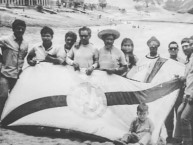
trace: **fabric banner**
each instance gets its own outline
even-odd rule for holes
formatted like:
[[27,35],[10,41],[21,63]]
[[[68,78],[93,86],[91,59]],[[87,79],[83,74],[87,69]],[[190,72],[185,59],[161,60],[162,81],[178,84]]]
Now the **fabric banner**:
[[152,136],[153,143],[157,142],[162,125],[177,97],[178,92],[181,85],[178,79],[171,79],[162,83],[142,83],[134,81],[115,75],[109,75],[103,71],[95,70],[91,76],[87,76],[84,69],[75,72],[71,66],[65,66],[53,65],[49,63],[41,63],[33,67],[28,67],[21,75],[16,85],[12,91],[6,103],[1,119],[4,126],[44,126],[78,131],[103,137],[112,140],[120,138],[127,132],[131,122],[136,116],[136,107],[141,102],[146,102],[149,106],[149,116],[155,125],[155,129]]

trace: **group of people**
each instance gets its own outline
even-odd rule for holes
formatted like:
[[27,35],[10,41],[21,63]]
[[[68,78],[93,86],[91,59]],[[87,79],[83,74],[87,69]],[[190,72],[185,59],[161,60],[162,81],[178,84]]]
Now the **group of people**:
[[[80,39],[77,43],[77,34],[71,31],[67,32],[65,36],[65,44],[63,48],[57,47],[52,41],[55,32],[49,27],[45,26],[40,31],[42,42],[36,45],[28,52],[28,43],[23,38],[27,24],[22,20],[16,19],[12,24],[13,35],[0,38],[0,61],[1,65],[0,70],[0,117],[9,93],[14,86],[21,73],[25,57],[30,66],[34,66],[40,62],[49,62],[54,64],[67,65],[73,66],[75,71],[79,71],[81,68],[85,68],[85,73],[90,76],[95,69],[99,69],[105,71],[109,74],[115,74],[129,78],[129,73],[132,68],[138,64],[138,58],[133,54],[134,46],[133,41],[129,38],[124,38],[121,44],[121,49],[116,48],[114,45],[114,41],[120,37],[120,33],[116,30],[110,29],[103,30],[98,33],[98,37],[104,42],[104,47],[99,50],[95,48],[93,44],[89,41],[92,33],[90,28],[86,27],[80,28],[78,32]],[[184,38],[181,42],[182,49],[187,58],[187,62],[178,57],[179,46],[175,41],[171,42],[168,46],[168,50],[170,54],[170,58],[176,61],[186,64],[185,76],[181,77],[177,76],[185,84],[181,90],[181,94],[184,94],[182,99],[177,99],[177,102],[165,122],[168,134],[167,141],[169,143],[173,142],[178,143],[183,143],[183,145],[192,145],[192,129],[191,124],[193,117],[193,65],[193,37],[189,38]],[[148,114],[148,106],[143,103],[138,106],[137,111],[138,118],[133,121],[131,125],[130,133],[124,136],[122,140],[115,141],[115,144],[136,143],[143,145],[147,144],[151,136],[153,129],[153,125],[147,116]],[[166,60],[158,55],[158,50],[160,43],[158,39],[153,36],[147,42],[150,52],[145,57],[151,61],[159,62],[160,67]],[[177,117],[176,129],[173,137],[173,113],[176,109]],[[150,83],[153,78],[148,76],[142,82]]]

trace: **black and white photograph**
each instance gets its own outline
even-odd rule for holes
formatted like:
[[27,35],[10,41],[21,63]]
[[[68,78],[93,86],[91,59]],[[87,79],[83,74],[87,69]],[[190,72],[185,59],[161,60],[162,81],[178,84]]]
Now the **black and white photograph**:
[[193,0],[0,0],[0,145],[193,145]]

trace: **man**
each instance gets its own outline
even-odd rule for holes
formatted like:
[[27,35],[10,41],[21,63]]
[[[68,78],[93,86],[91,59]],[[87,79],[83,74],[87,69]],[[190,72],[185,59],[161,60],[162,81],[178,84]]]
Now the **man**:
[[[191,124],[193,120],[193,39],[190,38],[188,42],[183,42],[185,43],[189,43],[190,44],[186,47],[183,47],[183,51],[186,56],[187,56],[187,60],[184,78],[185,79],[181,78],[181,80],[185,80],[185,85],[186,83],[183,100],[178,109],[177,117],[176,128],[174,137],[180,142],[182,140],[183,145],[192,145],[193,141],[192,140],[192,128]],[[183,45],[185,46],[185,44]]]
[[184,64],[185,62],[183,59],[178,56],[179,48],[178,44],[176,43],[178,42],[173,41],[171,42],[170,42],[168,46],[168,50],[170,55],[170,58],[174,60]]
[[50,62],[56,64],[63,64],[65,61],[66,55],[65,51],[61,48],[55,46],[52,42],[53,37],[54,33],[52,29],[46,26],[44,27],[43,27],[40,33],[41,33],[42,43],[38,44],[32,48],[27,57],[27,61],[29,65],[34,66],[39,62],[42,61]]
[[91,37],[91,29],[87,27],[83,26],[85,27],[80,28],[79,31],[79,35],[80,39],[79,43],[75,44],[69,52],[68,54],[67,61],[68,64],[73,66],[75,70],[80,70],[80,68],[84,68],[87,70],[85,70],[87,75],[91,75],[92,71],[98,67],[98,50],[94,47],[92,43],[89,42],[89,41]]
[[76,33],[75,33],[71,31],[70,31],[66,33],[65,38],[65,43],[64,48],[66,53],[68,53],[76,41],[77,40],[77,36]]
[[107,29],[98,33],[98,37],[104,41],[104,44],[105,46],[99,50],[99,67],[100,69],[105,71],[109,74],[116,74],[120,75],[124,73],[127,69],[127,64],[124,55],[122,51],[118,49],[113,45],[115,40],[119,38],[120,37],[120,33],[118,31],[111,29]]
[[2,53],[1,55],[0,53],[0,60],[2,64],[2,66],[0,72],[0,117],[6,101],[8,97],[8,94],[13,88],[16,83],[17,79],[18,79],[22,69],[24,63],[24,59],[27,54],[28,48],[28,44],[23,38],[26,28],[26,24],[24,21],[17,19],[12,23],[12,26],[13,34],[10,36],[0,38],[0,46]]
[[[183,86],[180,90],[178,97],[176,101],[167,118],[166,119],[165,124],[167,131],[167,135],[168,135],[166,139],[166,141],[168,144],[176,142],[175,141],[175,139],[173,139],[174,122],[174,110],[177,114],[177,110],[179,106],[181,103],[184,90]],[[185,60],[184,60],[179,57],[178,56],[179,47],[177,43],[178,42],[173,41],[169,43],[168,48],[169,48],[168,50],[170,54],[170,58],[183,64],[185,64]],[[187,39],[183,39],[181,42],[182,47],[189,45],[188,41],[187,40],[187,44],[185,44],[186,40]]]
[[126,76],[128,78],[136,80],[142,82],[150,83],[158,72],[162,66],[166,61],[166,59],[160,57],[160,55],[158,53],[158,49],[160,45],[160,43],[158,39],[156,37],[152,36],[147,42],[147,46],[149,47],[149,54],[147,54],[144,58],[140,59],[139,60],[136,66],[131,69]]

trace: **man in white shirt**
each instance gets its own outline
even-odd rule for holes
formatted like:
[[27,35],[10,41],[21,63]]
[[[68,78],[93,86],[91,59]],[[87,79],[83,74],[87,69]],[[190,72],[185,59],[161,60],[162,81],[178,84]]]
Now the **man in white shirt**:
[[50,62],[56,64],[63,64],[65,62],[66,56],[65,50],[61,48],[57,47],[52,43],[53,35],[54,33],[52,29],[46,26],[44,27],[43,27],[40,33],[41,33],[42,41],[43,41],[42,43],[35,46],[31,49],[27,57],[27,61],[29,65],[33,66],[37,64],[36,63],[41,61]]

